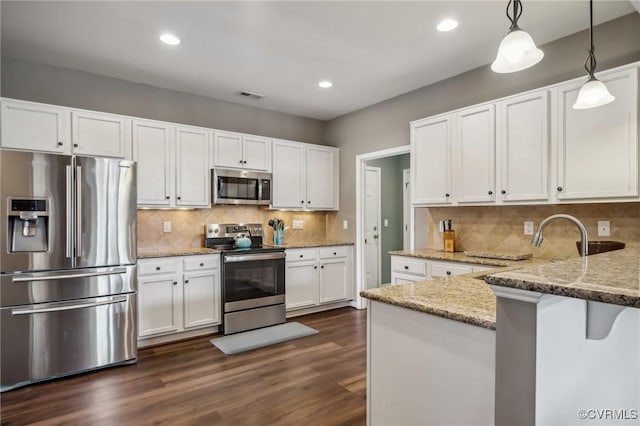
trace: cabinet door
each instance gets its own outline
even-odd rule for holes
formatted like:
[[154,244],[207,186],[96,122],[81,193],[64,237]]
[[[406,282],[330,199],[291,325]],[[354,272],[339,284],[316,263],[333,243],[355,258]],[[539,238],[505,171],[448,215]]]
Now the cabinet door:
[[495,114],[493,105],[483,105],[483,106],[467,109],[458,113],[456,122],[457,132],[456,156],[458,160],[457,167],[457,184],[456,199],[458,203],[485,203],[495,201]]
[[33,103],[8,100],[2,100],[0,105],[2,126],[0,146],[7,148],[34,151],[39,151],[64,154],[71,152],[70,123],[70,112],[63,108]]
[[72,127],[73,153],[81,155],[103,156],[121,158],[131,158],[131,120],[124,117],[115,115],[85,111],[74,111],[72,113]]
[[147,206],[167,207],[171,205],[170,180],[170,172],[171,168],[170,155],[173,135],[172,128],[168,123],[138,120],[133,120],[133,158],[137,163],[137,191],[138,205]]
[[592,109],[578,110],[572,108],[578,93],[584,79],[558,87],[559,119],[557,189],[556,195],[559,200],[623,198],[638,196],[638,137],[637,133],[638,115],[638,83],[637,68],[597,75],[616,99],[612,103]]
[[178,321],[177,302],[179,279],[177,275],[165,275],[149,278],[138,278],[138,291],[139,295],[138,300],[139,307],[138,322],[138,333],[139,337],[149,336],[163,333],[174,332],[178,330]]
[[347,285],[348,281],[347,270],[347,259],[335,259],[337,260],[323,261],[320,266],[320,286],[319,303],[325,303],[349,299]]
[[416,205],[431,205],[448,204],[452,202],[453,198],[451,191],[451,140],[451,117],[447,115],[412,123],[411,128],[411,193],[412,203]]
[[292,142],[274,141],[273,146],[272,194],[272,207],[277,208],[304,208],[306,204],[306,178],[305,155],[305,144]]
[[286,289],[285,293],[286,301],[286,309],[294,309],[318,305],[318,267],[314,260],[313,262],[287,262],[286,267]]
[[546,90],[512,98],[498,104],[497,120],[498,136],[498,167],[499,183],[497,187],[498,197],[505,202],[518,201],[544,201],[548,199],[548,183],[549,141],[548,116],[549,112],[548,94]]
[[221,303],[220,294],[220,277],[218,271],[208,271],[210,272],[190,273],[184,273],[183,301],[184,325],[185,329],[204,326],[220,324],[220,318]]
[[391,284],[394,285],[409,284],[417,282],[426,280],[426,278],[420,278],[409,276],[394,274],[392,272],[391,277]]
[[251,169],[265,171],[271,171],[271,139],[264,137],[249,135],[243,135],[243,167],[247,169]]
[[216,167],[239,168],[243,168],[242,137],[243,135],[239,133],[216,131],[214,134],[214,163]]
[[182,207],[209,207],[209,200],[210,174],[208,165],[209,129],[183,126],[176,126],[176,196],[175,205]]
[[306,207],[314,209],[337,209],[337,184],[338,180],[337,173],[338,169],[337,164],[337,157],[338,153],[335,148],[324,147],[315,145],[307,145],[307,192]]

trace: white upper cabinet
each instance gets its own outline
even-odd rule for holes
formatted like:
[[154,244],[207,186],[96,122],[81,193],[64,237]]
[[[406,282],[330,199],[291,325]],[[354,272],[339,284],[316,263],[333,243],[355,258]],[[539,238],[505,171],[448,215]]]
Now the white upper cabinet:
[[103,156],[121,158],[131,158],[131,119],[117,115],[78,110],[72,110],[72,150],[74,154],[85,155]]
[[453,142],[452,127],[452,118],[449,114],[432,118],[411,122],[411,182],[412,204],[427,205],[449,204],[452,200],[451,185],[452,167],[452,146]]
[[338,152],[336,148],[316,145],[308,145],[306,150],[307,152],[307,191],[306,208],[315,209],[322,209],[326,210],[337,209],[338,185]]
[[148,207],[209,207],[210,174],[208,165],[210,137],[211,130],[197,127],[175,125],[171,123],[143,120],[133,120],[133,143],[134,159],[137,163],[138,185],[138,205]]
[[234,168],[267,171],[271,171],[271,139],[264,137],[216,130],[214,134],[213,149],[213,167]]
[[558,200],[566,200],[632,198],[638,198],[638,71],[636,67],[619,71],[599,73],[597,77],[605,84],[616,100],[611,103],[597,108],[582,110],[572,109],[584,79],[579,79],[557,87],[559,119],[558,125],[557,166],[557,181],[556,196]]
[[496,188],[498,199],[506,203],[513,202],[542,201],[548,200],[549,188],[548,166],[549,160],[549,128],[548,124],[549,106],[549,98],[547,89],[511,98],[497,104],[497,164],[498,184]]
[[176,196],[175,205],[182,207],[209,207],[210,203],[210,176],[208,160],[209,139],[210,131],[202,128],[186,126],[176,126],[175,132],[176,148]]
[[305,144],[278,140],[273,140],[272,198],[272,206],[275,208],[304,208],[306,204],[306,151]]
[[456,118],[457,140],[455,157],[457,161],[457,180],[456,199],[458,203],[486,203],[495,201],[495,112],[493,103],[463,110],[458,113]]
[[338,210],[338,158],[339,152],[337,148],[282,140],[274,140],[273,145],[272,200],[271,207],[276,208],[323,210]]
[[1,146],[5,148],[56,153],[66,154],[71,152],[70,115],[69,110],[59,107],[35,103],[9,100],[2,100],[0,105],[1,111]]
[[169,207],[171,203],[170,177],[172,168],[170,158],[171,148],[173,144],[173,137],[172,126],[168,123],[143,120],[133,120],[132,130],[133,136],[133,158],[137,163],[137,178],[138,184],[137,189],[138,205],[162,207]]

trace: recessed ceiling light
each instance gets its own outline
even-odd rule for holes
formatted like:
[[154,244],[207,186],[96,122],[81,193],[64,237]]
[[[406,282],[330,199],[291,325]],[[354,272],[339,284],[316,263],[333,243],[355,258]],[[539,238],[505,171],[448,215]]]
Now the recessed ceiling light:
[[453,19],[448,18],[443,20],[437,25],[437,30],[443,32],[445,32],[450,31],[454,29],[458,26],[458,22],[457,21]]
[[165,33],[160,36],[160,40],[164,43],[170,45],[176,45],[180,44],[180,39],[175,36],[169,33]]
[[329,88],[333,86],[333,83],[329,81],[325,80],[318,82],[318,86],[322,88]]

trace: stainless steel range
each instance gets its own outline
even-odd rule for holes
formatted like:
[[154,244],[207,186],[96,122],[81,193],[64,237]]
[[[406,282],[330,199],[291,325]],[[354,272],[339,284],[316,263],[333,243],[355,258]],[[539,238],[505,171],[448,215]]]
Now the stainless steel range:
[[[205,229],[205,246],[222,250],[222,289],[223,331],[225,335],[278,324],[285,322],[285,257],[284,248],[267,247],[263,246],[263,228],[261,224],[206,224]],[[251,239],[251,248],[236,248],[236,238],[247,237]]]

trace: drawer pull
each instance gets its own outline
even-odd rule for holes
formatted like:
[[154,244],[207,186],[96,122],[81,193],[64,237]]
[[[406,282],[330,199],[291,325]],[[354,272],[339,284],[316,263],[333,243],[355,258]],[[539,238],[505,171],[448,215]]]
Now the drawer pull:
[[173,281],[173,285],[177,285],[178,284],[177,281]]
[[451,271],[446,271],[447,276],[448,275],[451,275]]
[[203,267],[204,265],[204,263],[200,263],[200,267]]
[[189,280],[186,280],[184,281],[186,285],[187,284],[189,283]]
[[161,269],[160,265],[159,267],[158,265],[155,269],[157,270],[155,271],[160,271]]
[[323,266],[322,264],[321,269],[324,269],[324,265]]
[[302,254],[300,254],[299,257],[302,258],[305,256]]
[[63,142],[62,141],[58,141],[57,145],[58,143],[58,146],[62,146],[63,144]]
[[317,266],[314,266],[314,269],[317,269]]
[[404,265],[404,269],[407,270],[410,268],[406,265]]

